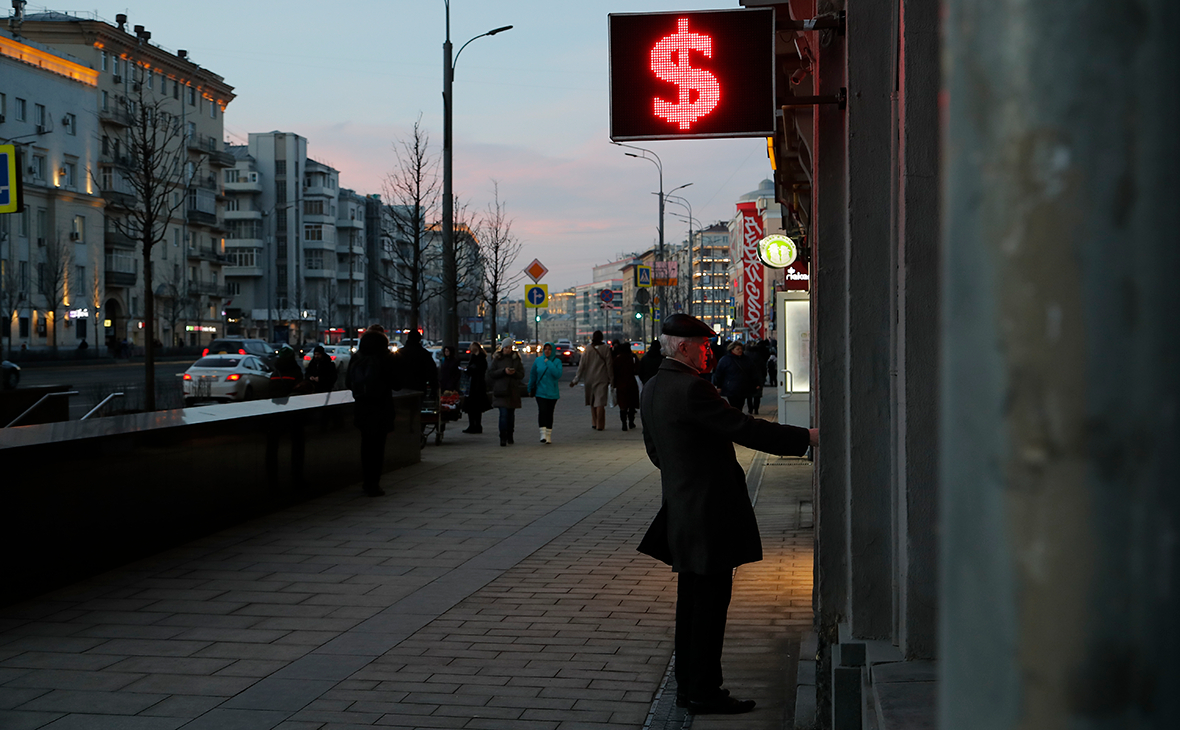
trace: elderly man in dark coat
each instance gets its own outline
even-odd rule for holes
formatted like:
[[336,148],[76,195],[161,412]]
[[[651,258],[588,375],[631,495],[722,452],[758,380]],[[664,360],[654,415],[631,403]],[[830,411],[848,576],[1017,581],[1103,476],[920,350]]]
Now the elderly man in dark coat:
[[664,360],[655,376],[646,383],[640,400],[647,454],[661,472],[662,506],[638,550],[669,564],[678,575],[675,642],[678,704],[696,714],[734,714],[752,711],[755,701],[734,699],[722,686],[721,656],[734,567],[762,559],[760,536],[743,471],[735,455],[733,443],[778,455],[804,455],[809,447],[818,445],[818,430],[783,425],[753,418],[728,404],[709,381],[698,376],[708,367],[709,338],[716,334],[700,320],[685,314],[674,314],[662,323]]

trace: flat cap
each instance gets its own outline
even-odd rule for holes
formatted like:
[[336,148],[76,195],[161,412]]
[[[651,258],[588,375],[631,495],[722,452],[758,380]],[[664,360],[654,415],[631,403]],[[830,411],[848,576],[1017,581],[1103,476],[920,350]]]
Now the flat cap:
[[681,337],[713,337],[717,334],[704,322],[690,315],[682,313],[675,313],[664,319],[662,325],[662,334]]

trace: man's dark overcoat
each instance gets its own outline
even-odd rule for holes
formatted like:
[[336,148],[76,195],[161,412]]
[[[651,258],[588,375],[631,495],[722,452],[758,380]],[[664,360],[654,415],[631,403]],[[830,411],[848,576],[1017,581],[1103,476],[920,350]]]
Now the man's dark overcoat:
[[808,429],[756,419],[727,404],[714,386],[685,364],[667,357],[661,364],[656,376],[646,383],[641,399],[645,446],[650,459],[661,471],[663,505],[639,546],[639,551],[672,565],[674,571],[716,575],[762,558],[761,544],[753,507],[749,499],[744,472],[736,458],[733,443],[776,455],[804,455],[809,445]]

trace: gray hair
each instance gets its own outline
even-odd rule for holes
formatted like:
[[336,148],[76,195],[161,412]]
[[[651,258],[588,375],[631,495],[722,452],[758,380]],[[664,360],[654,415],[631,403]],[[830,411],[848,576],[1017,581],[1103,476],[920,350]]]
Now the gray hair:
[[695,340],[708,339],[703,337],[688,337],[665,334],[660,334],[659,338],[663,352],[666,357],[678,352],[678,348],[681,343],[690,342]]

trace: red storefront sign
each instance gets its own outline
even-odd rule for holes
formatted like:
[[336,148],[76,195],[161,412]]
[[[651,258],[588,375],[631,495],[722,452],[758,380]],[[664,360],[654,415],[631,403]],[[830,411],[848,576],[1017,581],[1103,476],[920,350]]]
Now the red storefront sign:
[[737,210],[742,215],[741,238],[740,244],[742,291],[744,302],[744,317],[743,324],[752,339],[763,339],[764,306],[763,299],[764,290],[763,273],[763,265],[758,254],[758,243],[764,236],[761,216],[758,211],[756,202],[737,203]]

